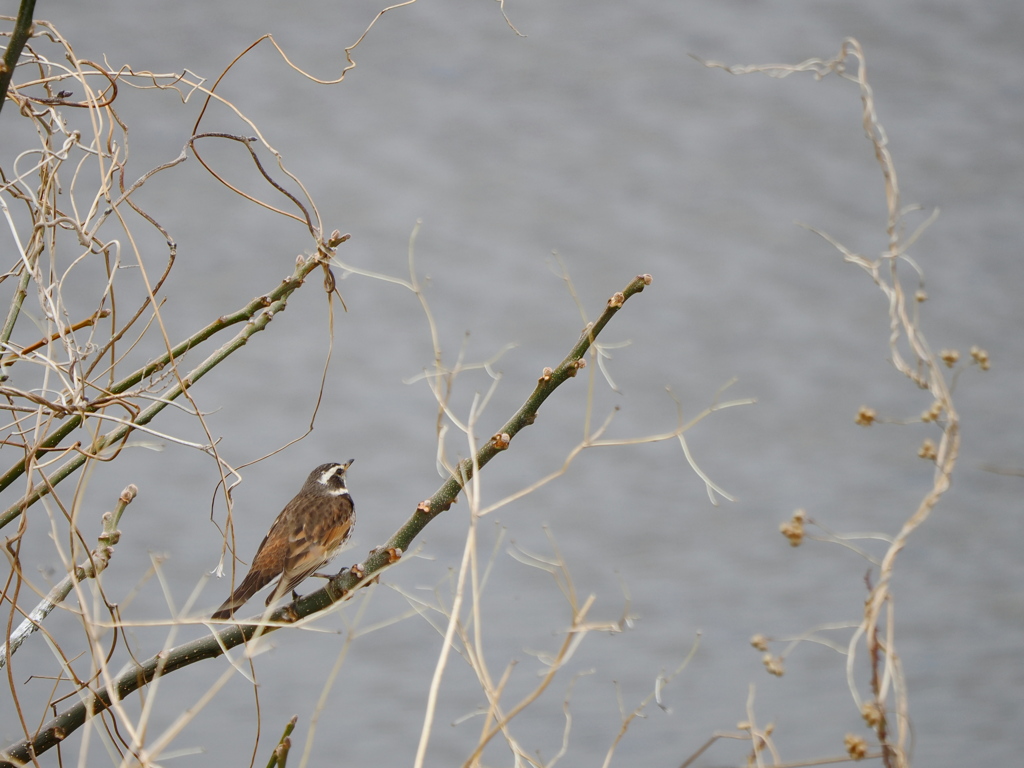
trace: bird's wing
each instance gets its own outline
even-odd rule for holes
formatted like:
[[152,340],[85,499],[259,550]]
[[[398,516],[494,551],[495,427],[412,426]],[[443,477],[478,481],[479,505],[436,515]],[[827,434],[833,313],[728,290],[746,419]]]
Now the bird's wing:
[[306,578],[326,564],[336,553],[350,533],[352,522],[351,518],[339,525],[334,521],[312,521],[293,529],[292,533],[290,555],[284,570],[281,587],[276,591],[280,594],[285,594],[293,589]]
[[288,554],[288,542],[289,536],[285,534],[293,517],[288,513],[296,501],[292,500],[274,522],[256,552],[249,571],[232,594],[212,617],[225,618],[250,599],[253,595],[278,578],[285,567]]

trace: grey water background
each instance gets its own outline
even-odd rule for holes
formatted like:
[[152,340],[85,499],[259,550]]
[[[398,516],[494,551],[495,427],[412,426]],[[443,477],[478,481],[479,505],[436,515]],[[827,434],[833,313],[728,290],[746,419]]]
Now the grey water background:
[[[339,255],[360,268],[404,276],[409,236],[419,219],[416,253],[447,360],[483,361],[515,342],[495,365],[503,377],[479,427],[486,438],[521,402],[543,367],[561,361],[582,325],[550,254],[559,253],[591,318],[638,272],[655,281],[620,312],[601,340],[631,343],[610,353],[618,394],[597,381],[596,420],[620,407],[609,435],[624,438],[672,430],[677,414],[666,385],[693,416],[734,376],[726,397],[754,397],[758,404],[715,414],[687,435],[700,467],[739,500],[715,508],[673,442],[587,451],[562,478],[484,520],[484,549],[493,541],[492,518],[506,530],[491,577],[485,631],[492,675],[518,659],[508,694],[512,702],[538,682],[536,655],[560,645],[569,610],[552,579],[505,554],[508,543],[550,556],[550,529],[582,598],[595,593],[594,621],[635,616],[627,632],[590,635],[539,706],[512,726],[522,743],[550,758],[562,744],[562,697],[576,674],[567,765],[600,765],[620,726],[618,695],[628,711],[702,639],[690,666],[661,694],[671,713],[652,705],[621,741],[613,765],[677,765],[714,733],[746,719],[751,684],[758,724],[769,723],[787,761],[840,755],[845,732],[866,732],[845,685],[844,658],[819,644],[796,648],[781,680],[766,675],[750,635],[795,636],[821,624],[859,619],[866,561],[838,546],[813,542],[793,551],[777,528],[799,506],[836,532],[896,531],[930,484],[930,467],[915,456],[926,426],[854,426],[856,409],[869,404],[893,419],[912,418],[930,403],[888,365],[886,302],[865,275],[796,222],[811,224],[870,257],[885,249],[883,183],[862,130],[857,87],[837,79],[741,77],[703,68],[689,54],[738,65],[830,58],[848,35],[863,43],[880,117],[888,131],[905,201],[942,212],[912,252],[927,274],[922,326],[933,348],[987,348],[994,367],[957,381],[964,445],[953,488],[901,555],[895,583],[897,642],[910,696],[915,764],[1012,764],[1024,745],[1024,570],[1020,477],[988,470],[1024,468],[1021,432],[1024,204],[1024,7],[1011,0],[981,4],[920,2],[507,2],[504,8],[525,38],[508,29],[495,2],[424,0],[386,14],[354,54],[358,64],[341,86],[315,86],[287,69],[267,45],[248,57],[223,86],[311,190],[328,226],[354,235]],[[407,383],[433,361],[428,332],[416,297],[396,286],[351,275],[339,283],[350,312],[336,317],[334,354],[316,429],[305,440],[247,472],[235,494],[240,554],[248,557],[310,468],[324,460],[357,458],[349,479],[360,516],[350,563],[388,536],[435,487],[435,407],[424,382]],[[40,7],[85,57],[164,72],[189,69],[213,80],[235,53],[269,31],[299,66],[328,78],[379,7],[372,3],[129,3],[107,0]],[[165,314],[172,333],[184,334],[271,288],[308,244],[300,227],[258,212],[216,184],[192,160],[139,192],[180,245]],[[165,620],[217,561],[220,538],[209,518],[217,475],[208,457],[170,445],[97,469],[90,492],[100,501],[132,481],[140,487],[106,584],[124,600],[158,555],[168,594],[151,579],[125,611],[135,619]],[[440,635],[414,616],[353,642],[315,733],[310,764],[411,765]],[[304,432],[328,345],[324,301],[313,285],[224,372],[213,373],[195,390],[225,457],[238,465]],[[449,576],[460,560],[467,510],[460,503],[424,531],[418,553],[364,597],[319,624],[327,633],[278,633],[257,661],[263,762],[288,717],[298,713],[297,750],[347,629],[400,615],[408,604],[396,590],[451,602]],[[557,468],[581,435],[586,381],[566,384],[484,476],[485,502],[499,499]],[[248,763],[255,716],[253,689],[239,674],[175,741],[176,765]],[[199,106],[124,95],[135,175],[179,153]],[[426,764],[460,764],[476,741],[483,697],[461,659],[452,658]],[[166,727],[227,665],[217,659],[161,681],[150,732]],[[461,378],[454,399],[461,412],[491,381],[478,371]],[[742,761],[744,745],[717,745],[697,763],[709,767]],[[223,600],[227,584],[210,580],[195,607],[197,617]],[[222,109],[205,122],[205,129],[247,132]],[[166,634],[139,630],[135,650],[148,657]],[[21,651],[20,672],[48,654],[39,642]],[[182,418],[189,439],[203,436]]]

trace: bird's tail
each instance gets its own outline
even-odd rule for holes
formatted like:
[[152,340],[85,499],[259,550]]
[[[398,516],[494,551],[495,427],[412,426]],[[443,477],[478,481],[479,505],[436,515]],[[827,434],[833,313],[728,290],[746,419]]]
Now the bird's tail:
[[232,594],[210,618],[217,620],[228,618],[257,592],[269,583],[273,577],[268,578],[262,573],[250,571]]

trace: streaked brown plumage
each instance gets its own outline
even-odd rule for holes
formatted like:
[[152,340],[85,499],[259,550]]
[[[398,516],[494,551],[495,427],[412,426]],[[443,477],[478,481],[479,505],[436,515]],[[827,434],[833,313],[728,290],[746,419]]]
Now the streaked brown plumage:
[[213,615],[213,619],[228,618],[258,591],[277,579],[277,584],[266,601],[266,606],[292,591],[296,586],[331,560],[344,546],[352,531],[355,521],[354,505],[346,487],[345,474],[353,459],[344,464],[328,463],[320,465],[309,475],[300,491],[285,507],[274,522],[253,559],[250,570],[232,594]]

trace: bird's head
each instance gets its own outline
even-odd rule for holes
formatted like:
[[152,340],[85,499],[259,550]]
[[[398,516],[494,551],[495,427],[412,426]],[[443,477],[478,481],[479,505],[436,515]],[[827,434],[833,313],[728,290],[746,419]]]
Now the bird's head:
[[323,464],[314,469],[305,482],[303,490],[310,493],[325,494],[330,496],[347,495],[346,478],[346,472],[355,459],[351,459],[345,463],[332,462]]

